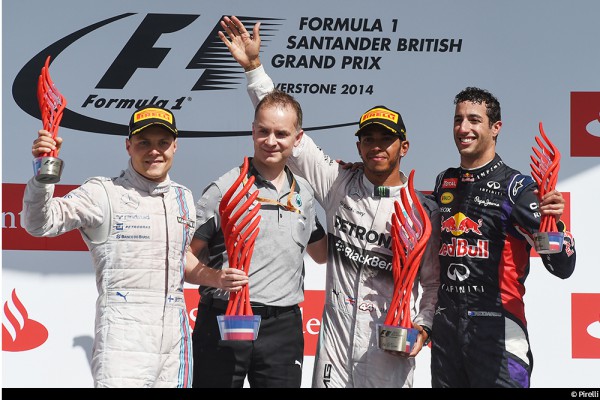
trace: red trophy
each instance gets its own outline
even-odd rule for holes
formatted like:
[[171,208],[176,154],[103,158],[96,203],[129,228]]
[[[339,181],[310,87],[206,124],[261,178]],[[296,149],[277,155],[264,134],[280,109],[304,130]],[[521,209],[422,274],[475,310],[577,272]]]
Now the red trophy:
[[[256,238],[259,232],[258,225],[262,217],[256,216],[262,205],[256,201],[259,191],[254,191],[251,195],[247,195],[255,180],[254,175],[246,180],[249,164],[248,158],[245,157],[239,176],[229,190],[224,194],[219,207],[219,213],[222,220],[221,224],[229,261],[229,267],[241,269],[247,276]],[[258,334],[261,317],[253,315],[249,295],[249,285],[245,285],[241,291],[230,294],[228,305],[225,314],[217,316],[221,336],[222,340],[255,340]],[[234,195],[241,185],[241,191],[232,199]],[[248,197],[241,205],[242,199],[247,196]],[[253,208],[249,211],[254,202]]]
[[[43,129],[49,131],[54,139],[57,137],[60,122],[66,105],[66,101],[64,97],[56,88],[50,76],[49,71],[50,56],[48,56],[39,76],[37,95],[43,125]],[[44,183],[55,183],[59,181],[64,165],[63,161],[57,157],[57,151],[55,150],[34,159],[34,175],[37,181]]]
[[401,204],[396,200],[394,204],[395,211],[392,215],[392,229],[391,233],[393,257],[392,262],[392,271],[394,282],[394,292],[384,324],[378,325],[378,345],[380,349],[402,353],[406,355],[410,354],[418,337],[418,330],[413,328],[410,311],[411,296],[416,275],[429,238],[431,234],[431,224],[429,218],[417,197],[413,185],[414,169],[409,176],[408,185],[401,190]]
[[[532,162],[531,166],[532,176],[538,185],[538,198],[541,199],[547,193],[555,189],[558,177],[558,173],[560,168],[560,153],[554,144],[549,140],[544,131],[542,122],[539,122],[539,129],[542,139],[536,135],[535,139],[540,149],[532,148],[534,153],[531,157]],[[534,234],[534,247],[538,254],[549,254],[562,252],[564,233],[558,231],[555,218],[550,215],[543,215],[541,221],[539,231]]]

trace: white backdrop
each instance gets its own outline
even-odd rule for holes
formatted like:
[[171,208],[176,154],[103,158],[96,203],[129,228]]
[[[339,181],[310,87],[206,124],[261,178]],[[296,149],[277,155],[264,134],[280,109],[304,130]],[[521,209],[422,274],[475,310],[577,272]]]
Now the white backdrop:
[[[597,236],[600,163],[600,56],[598,50],[600,1],[580,0],[573,2],[456,0],[452,2],[381,0],[369,1],[231,1],[220,3],[204,1],[118,1],[34,0],[2,2],[2,149],[3,216],[2,280],[3,324],[2,380],[3,387],[91,387],[90,363],[96,291],[89,253],[80,250],[28,249],[33,240],[24,235],[18,216],[20,198],[4,197],[10,184],[23,185],[32,174],[30,146],[41,124],[35,96],[36,79],[47,55],[52,56],[51,76],[69,104],[59,133],[66,141],[60,156],[65,162],[61,185],[77,185],[90,175],[116,176],[128,161],[123,139],[131,109],[118,102],[128,99],[164,99],[174,110],[181,133],[172,177],[200,194],[205,185],[251,154],[252,107],[246,93],[243,72],[228,55],[215,34],[221,15],[236,15],[263,22],[263,63],[275,82],[302,89],[294,93],[303,106],[305,130],[334,158],[357,160],[354,133],[359,114],[379,103],[402,112],[411,146],[401,166],[406,173],[415,168],[415,186],[421,190],[432,190],[436,173],[459,162],[452,138],[453,96],[466,86],[489,88],[501,101],[504,122],[497,150],[508,164],[527,173],[539,121],[562,155],[558,189],[570,195],[570,227],[576,239],[577,267],[572,277],[564,282],[548,274],[537,257],[533,256],[525,301],[535,363],[531,387],[598,387],[600,364],[600,270],[593,252]],[[324,267],[307,260],[306,290],[323,290]],[[429,348],[418,356],[415,387],[429,387]],[[313,357],[305,356],[303,387],[310,387]],[[346,43],[358,39],[369,48],[353,50]],[[314,41],[324,43],[321,49],[308,46]]]

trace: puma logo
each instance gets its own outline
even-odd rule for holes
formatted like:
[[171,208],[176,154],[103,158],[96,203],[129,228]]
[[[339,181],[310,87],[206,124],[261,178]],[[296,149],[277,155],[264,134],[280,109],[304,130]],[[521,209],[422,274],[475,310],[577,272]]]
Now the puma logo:
[[122,292],[117,292],[116,295],[123,298],[125,301],[126,303],[127,301],[127,295],[130,293],[128,292],[125,294],[120,293]]

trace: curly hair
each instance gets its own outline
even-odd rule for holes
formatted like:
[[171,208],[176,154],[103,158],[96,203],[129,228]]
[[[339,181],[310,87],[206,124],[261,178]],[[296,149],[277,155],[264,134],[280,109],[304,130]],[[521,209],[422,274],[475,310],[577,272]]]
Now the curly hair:
[[491,128],[493,124],[501,120],[501,109],[500,104],[497,98],[487,90],[475,87],[467,87],[455,96],[454,103],[455,105],[466,101],[479,104],[485,103],[486,109],[486,114],[489,120],[489,125]]

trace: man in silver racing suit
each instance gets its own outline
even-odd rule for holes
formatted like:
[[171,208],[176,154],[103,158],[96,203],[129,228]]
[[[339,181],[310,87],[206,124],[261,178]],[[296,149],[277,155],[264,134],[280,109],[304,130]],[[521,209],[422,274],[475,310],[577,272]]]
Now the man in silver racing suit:
[[[132,115],[126,147],[130,157],[129,166],[116,178],[93,177],[61,198],[53,197],[55,185],[31,178],[27,184],[23,202],[23,225],[32,236],[54,237],[78,228],[90,251],[95,269],[98,294],[96,303],[95,334],[92,358],[92,372],[95,387],[192,387],[192,345],[190,327],[183,294],[184,270],[187,249],[193,237],[195,221],[195,204],[191,191],[170,179],[168,175],[176,148],[177,131],[174,118],[170,111],[156,107],[145,107]],[[63,141],[60,137],[53,139],[48,131],[40,130],[31,152],[36,158],[55,149],[59,150]]]
[[[390,186],[373,184],[368,177],[369,160],[365,160],[364,170],[345,170],[334,160],[325,154],[306,133],[288,163],[292,171],[308,180],[314,188],[316,198],[325,210],[328,236],[328,255],[326,275],[326,297],[313,375],[313,387],[412,387],[415,357],[401,358],[383,351],[377,347],[377,325],[384,323],[393,294],[392,261],[390,226],[395,201],[399,199],[400,190],[407,184],[407,178],[399,169],[400,157],[393,171],[398,172],[398,183]],[[411,319],[420,326],[431,327],[439,280],[439,231],[434,228],[412,292],[411,303]],[[248,74],[250,91],[259,95],[268,87],[270,80],[261,68]],[[429,215],[432,226],[440,226],[439,209],[419,192],[418,197]],[[423,290],[419,303],[418,314],[415,301],[418,297],[419,281]]]

